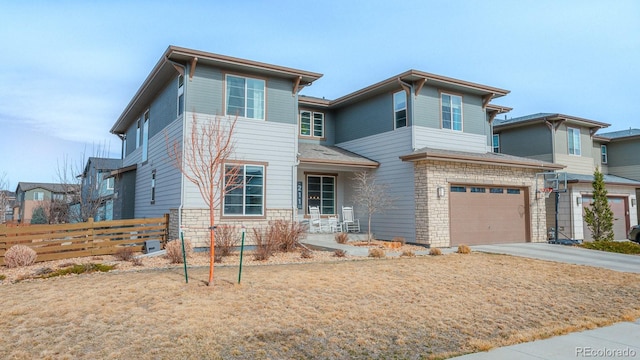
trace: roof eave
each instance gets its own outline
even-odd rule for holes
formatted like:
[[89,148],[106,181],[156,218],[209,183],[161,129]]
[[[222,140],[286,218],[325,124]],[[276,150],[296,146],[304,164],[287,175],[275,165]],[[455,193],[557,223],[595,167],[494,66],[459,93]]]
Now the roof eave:
[[299,162],[302,164],[311,165],[330,165],[351,167],[366,168],[373,169],[377,168],[381,165],[376,162],[366,162],[368,163],[361,162],[339,161],[331,160],[327,160],[307,158],[299,158]]
[[403,161],[408,161],[412,162],[424,160],[443,161],[452,162],[469,163],[487,165],[493,165],[513,167],[546,170],[559,170],[565,168],[564,165],[548,163],[539,163],[523,161],[515,161],[512,159],[481,159],[474,157],[457,155],[437,154],[431,154],[424,152],[412,154],[399,157]]

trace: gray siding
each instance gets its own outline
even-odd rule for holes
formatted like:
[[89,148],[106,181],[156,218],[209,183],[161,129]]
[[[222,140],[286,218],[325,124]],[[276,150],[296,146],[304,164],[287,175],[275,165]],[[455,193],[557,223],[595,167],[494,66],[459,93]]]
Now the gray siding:
[[392,93],[386,93],[362,101],[344,108],[339,109],[335,111],[335,121],[336,127],[335,142],[339,143],[383,133],[393,130],[393,104]]
[[267,91],[266,100],[266,109],[267,121],[274,122],[297,125],[298,113],[297,97],[292,95],[293,85],[291,81],[283,79],[268,79],[266,83]]
[[610,167],[631,166],[637,166],[640,173],[640,139],[634,139],[636,140],[616,141],[608,143],[609,158],[608,163]]
[[[413,163],[400,161],[399,156],[411,153],[411,128],[403,128],[397,130],[337,144],[339,146],[367,157],[381,163],[380,167],[374,172],[379,183],[385,183],[389,185],[389,195],[394,198],[393,207],[384,213],[375,215],[372,220],[372,229],[376,238],[390,240],[397,236],[401,236],[410,242],[415,242],[415,232],[414,171]],[[362,228],[366,231],[366,214],[364,209],[356,208],[356,215],[360,220]],[[352,191],[345,191],[345,201],[351,201],[355,195]],[[348,180],[349,185],[346,189],[351,189],[352,180]]]
[[547,161],[552,161],[552,141],[550,129],[544,124],[538,124],[530,126],[495,131],[500,137],[500,151],[503,153],[518,156],[535,158],[540,159],[547,159]]
[[164,88],[154,100],[149,107],[150,116],[149,125],[149,138],[153,137],[157,134],[161,133],[163,129],[173,122],[177,117],[177,76],[166,84]]
[[411,127],[415,133],[415,148],[419,149],[426,147],[439,149],[474,152],[483,153],[491,151],[486,144],[486,137],[483,135],[472,134],[444,129],[437,129],[418,126]]
[[480,96],[469,94],[459,94],[455,92],[449,92],[444,89],[439,89],[425,85],[417,97],[411,96],[414,101],[414,107],[415,115],[413,119],[415,125],[425,127],[438,129],[442,128],[441,119],[441,110],[440,93],[442,92],[462,96],[463,112],[463,132],[467,133],[488,136],[488,127],[486,119],[486,114],[482,106],[482,100]]
[[[268,163],[266,167],[265,198],[266,209],[291,209],[293,205],[292,198],[294,186],[293,181],[293,168],[295,164],[297,125],[246,119],[238,119],[234,135],[236,150],[234,159],[238,161],[251,162],[264,162]],[[185,208],[207,208],[200,194],[197,187],[185,179],[185,195],[184,204]],[[190,123],[186,131],[190,134]]]
[[[180,205],[181,189],[181,174],[168,158],[167,149],[167,144],[164,131],[152,137],[149,141],[149,145],[148,162],[139,165],[136,171],[135,204],[135,218],[142,218],[159,217],[166,213],[169,213],[169,209],[176,208]],[[182,121],[176,120],[169,125],[166,129],[170,143],[175,139],[182,139]],[[156,172],[156,199],[154,204],[151,204],[151,174],[154,169]]]

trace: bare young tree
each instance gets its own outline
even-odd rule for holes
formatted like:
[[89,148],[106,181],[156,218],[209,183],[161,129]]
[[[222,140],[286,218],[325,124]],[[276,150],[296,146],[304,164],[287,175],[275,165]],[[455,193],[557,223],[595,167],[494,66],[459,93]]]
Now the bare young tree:
[[382,213],[389,209],[393,203],[393,199],[389,194],[387,184],[376,182],[376,176],[369,171],[361,171],[355,173],[353,177],[355,194],[353,201],[364,208],[368,216],[368,242],[370,243],[373,237],[371,229],[372,216],[377,213]]
[[204,201],[209,208],[210,258],[209,280],[208,285],[213,286],[215,254],[215,209],[219,208],[225,194],[241,186],[238,179],[240,168],[224,164],[230,159],[235,149],[233,138],[237,118],[231,119],[217,116],[213,118],[199,121],[195,115],[192,117],[190,136],[185,142],[175,140],[171,142],[165,133],[169,157],[177,169],[182,173],[184,177],[197,186]]
[[6,222],[6,213],[8,209],[9,204],[9,200],[7,192],[8,190],[9,192],[8,185],[7,175],[5,171],[0,174],[0,224]]

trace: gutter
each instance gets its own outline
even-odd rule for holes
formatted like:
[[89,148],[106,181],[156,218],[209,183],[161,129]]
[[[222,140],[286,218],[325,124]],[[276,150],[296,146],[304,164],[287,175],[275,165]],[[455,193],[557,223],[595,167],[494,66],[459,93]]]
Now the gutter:
[[[184,163],[184,158],[185,154],[184,150],[184,146],[186,139],[186,122],[187,113],[188,85],[187,85],[190,81],[187,80],[185,76],[186,70],[186,66],[172,61],[166,55],[165,60],[170,63],[175,67],[177,72],[179,67],[183,69],[182,75],[184,80],[183,81],[183,87],[184,107],[182,117],[182,146],[183,148],[181,152],[182,160],[183,165]],[[183,233],[182,226],[182,214],[184,206],[185,190],[185,186],[184,175],[180,170],[180,204],[178,208],[178,237]]]

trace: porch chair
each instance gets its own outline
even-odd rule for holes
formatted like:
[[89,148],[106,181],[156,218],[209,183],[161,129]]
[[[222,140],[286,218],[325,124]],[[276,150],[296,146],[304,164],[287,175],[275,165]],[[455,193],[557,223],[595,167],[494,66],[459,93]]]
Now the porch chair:
[[359,219],[354,219],[354,214],[353,207],[347,207],[343,206],[342,208],[343,228],[346,233],[352,231],[356,232],[360,232],[360,228]]
[[340,232],[342,226],[339,221],[337,216],[329,216],[327,220],[327,229],[328,231],[333,233]]
[[310,206],[309,209],[310,218],[309,221],[309,232],[320,232],[322,229],[321,219],[320,214],[319,207],[314,207]]

